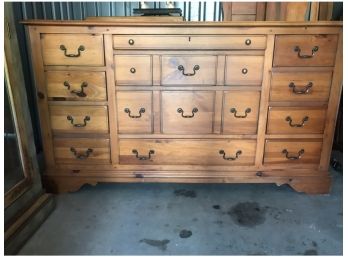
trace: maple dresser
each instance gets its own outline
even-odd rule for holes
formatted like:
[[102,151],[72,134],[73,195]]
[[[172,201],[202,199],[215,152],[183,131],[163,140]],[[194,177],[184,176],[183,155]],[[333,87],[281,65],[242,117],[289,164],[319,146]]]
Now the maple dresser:
[[258,183],[288,184],[297,191],[309,193],[328,193],[330,189],[329,163],[338,107],[342,86],[342,22],[293,23],[283,22],[117,22],[98,20],[74,21],[48,21],[32,20],[25,22],[30,42],[32,63],[37,93],[37,99],[46,165],[44,180],[50,191],[60,192],[77,190],[84,184],[95,184],[99,182]]

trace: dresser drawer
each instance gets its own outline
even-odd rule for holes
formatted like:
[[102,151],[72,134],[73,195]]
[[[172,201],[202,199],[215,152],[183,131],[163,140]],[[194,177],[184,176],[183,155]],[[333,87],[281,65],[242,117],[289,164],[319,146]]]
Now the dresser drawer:
[[106,106],[85,106],[51,105],[49,107],[49,111],[51,123],[51,127],[54,132],[79,133],[108,133],[109,130],[108,125],[108,114]]
[[216,74],[217,56],[195,56],[183,55],[181,56],[162,56],[161,61],[162,70],[161,79],[161,84],[164,85],[216,85]]
[[41,38],[43,59],[44,65],[68,65],[91,66],[103,66],[104,64],[103,35],[85,34],[41,34]]
[[269,107],[267,130],[267,134],[295,134],[318,133],[323,133],[325,124],[326,114],[326,110],[321,108],[303,107]]
[[275,41],[274,60],[273,65],[276,66],[334,66],[337,44],[337,35],[281,35],[276,37]]
[[162,132],[172,134],[201,134],[212,133],[213,125],[215,92],[201,91],[196,91],[190,92],[184,91],[180,91],[171,92],[167,91],[162,93]]
[[260,92],[229,91],[224,93],[223,124],[223,134],[256,134],[257,130],[258,115],[259,111]]
[[163,139],[159,140],[150,139],[148,140],[122,139],[119,141],[120,147],[120,164],[150,164],[185,165],[254,165],[256,146],[256,140],[182,140],[181,139],[171,140]]
[[322,141],[314,140],[302,140],[266,140],[265,148],[264,161],[265,164],[319,164],[320,160],[321,154]]
[[311,72],[300,72],[273,72],[272,75],[270,101],[302,101],[307,102],[328,101],[331,85],[332,73],[331,71]]
[[261,86],[262,82],[263,74],[264,56],[241,56],[236,55],[232,56],[226,56],[225,83],[227,85],[252,85]]
[[141,92],[139,91],[126,92],[122,91],[123,92],[117,92],[117,103],[118,125],[118,130],[120,134],[125,133],[152,133],[152,92],[146,91]]
[[107,100],[106,93],[106,87],[105,74],[104,72],[80,71],[47,71],[46,73],[47,95],[50,100],[58,100],[81,101],[103,101]]
[[113,38],[113,45],[115,49],[214,49],[212,50],[221,49],[266,49],[266,37],[264,36],[251,35],[245,36],[220,36],[216,35],[212,36],[174,36],[143,35],[115,35]]
[[115,69],[116,85],[152,85],[152,61],[151,56],[147,55],[115,55],[114,58]]
[[103,164],[110,163],[110,148],[109,139],[83,138],[56,138],[53,140],[54,150],[54,154],[56,163],[61,164],[67,163],[76,164]]

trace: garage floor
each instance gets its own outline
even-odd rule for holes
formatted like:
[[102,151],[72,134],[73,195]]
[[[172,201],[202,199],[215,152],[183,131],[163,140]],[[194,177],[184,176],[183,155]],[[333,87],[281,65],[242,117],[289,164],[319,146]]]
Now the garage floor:
[[75,193],[57,195],[57,208],[21,250],[20,255],[71,255],[75,254],[94,255],[254,255],[342,255],[342,226],[343,220],[342,173],[331,170],[334,181],[331,195],[311,196],[295,192],[287,186],[278,187],[271,184],[210,184],[206,185],[170,184],[100,184],[95,187],[85,186]]

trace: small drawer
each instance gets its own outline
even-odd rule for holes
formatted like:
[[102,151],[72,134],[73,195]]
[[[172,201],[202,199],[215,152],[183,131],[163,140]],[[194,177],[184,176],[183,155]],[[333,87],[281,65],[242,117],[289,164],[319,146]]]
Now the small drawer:
[[212,133],[213,125],[215,92],[199,91],[190,92],[184,91],[179,92],[175,91],[171,92],[167,91],[162,93],[162,132],[170,134],[203,134]]
[[237,85],[235,86],[241,85],[262,86],[263,71],[264,61],[264,56],[241,56],[235,55],[233,56],[227,56],[226,59],[225,82],[225,85]]
[[146,140],[124,139],[119,140],[120,150],[120,164],[126,164],[151,165],[155,164],[174,165],[224,165],[228,166],[239,165],[253,165],[255,160],[256,140],[225,140],[221,139],[217,140],[190,140],[178,139],[172,140],[164,139],[158,140],[150,139]]
[[264,161],[265,164],[319,164],[321,155],[322,141],[314,140],[287,140],[281,139],[283,140],[266,140],[265,148]]
[[137,91],[128,92],[120,91],[116,93],[117,95],[118,130],[120,134],[124,133],[128,134],[133,133],[152,133],[152,92],[146,91],[141,92]]
[[116,85],[152,85],[152,61],[151,56],[145,55],[138,56],[134,55],[114,55],[115,72],[116,80]]
[[319,134],[323,133],[325,124],[326,114],[326,109],[309,107],[269,107],[267,130],[267,134],[308,134],[306,133],[315,134]]
[[164,85],[216,85],[216,74],[217,56],[187,56],[162,56],[161,60],[162,64],[161,84]]
[[68,65],[91,66],[104,66],[104,58],[103,37],[102,35],[86,34],[41,34],[41,38],[43,59],[44,65]]
[[257,126],[259,110],[260,92],[229,91],[224,93],[223,123],[223,134],[256,134],[257,130]]
[[54,132],[61,133],[108,133],[109,129],[108,124],[108,112],[106,106],[82,106],[54,105],[50,105],[49,110],[51,123],[51,127]]
[[201,36],[197,35],[189,36],[162,35],[164,36],[152,35],[115,35],[113,38],[113,45],[115,49],[200,49],[210,49],[215,50],[220,49],[257,49],[261,50],[266,48],[266,37],[257,35],[239,36]]
[[49,100],[57,100],[80,101],[103,101],[107,100],[106,89],[105,72],[95,72],[91,71],[87,72],[83,71],[46,71],[46,77],[47,93]]
[[330,93],[332,75],[332,71],[322,71],[320,72],[273,72],[272,75],[271,86],[270,101],[288,101],[293,102],[300,101],[309,102],[328,101]]
[[54,154],[56,163],[61,164],[106,164],[110,163],[110,146],[109,139],[83,138],[56,138],[53,140],[54,150]]
[[274,57],[273,66],[334,66],[335,59],[337,46],[337,35],[279,35],[281,36],[276,36],[275,43]]

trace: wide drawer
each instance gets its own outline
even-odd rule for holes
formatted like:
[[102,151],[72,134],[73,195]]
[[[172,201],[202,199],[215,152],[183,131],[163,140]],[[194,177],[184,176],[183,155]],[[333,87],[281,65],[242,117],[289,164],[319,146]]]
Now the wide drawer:
[[104,66],[104,58],[103,37],[102,35],[86,34],[41,34],[41,38],[43,59],[44,65],[68,65],[91,66]]
[[106,106],[86,106],[51,105],[49,108],[50,119],[51,123],[51,127],[54,132],[79,133],[108,133],[109,129],[108,124],[108,114]]
[[276,66],[334,66],[337,44],[337,35],[282,35],[276,36],[275,43],[274,58],[273,65]]
[[251,140],[187,140],[178,139],[172,140],[158,140],[150,139],[148,140],[122,139],[119,141],[120,149],[120,164],[144,164],[191,165],[253,165],[255,158],[256,140]]
[[162,35],[164,36],[148,35],[115,35],[113,38],[113,45],[115,49],[214,49],[212,50],[221,49],[266,49],[266,37],[261,35],[235,36],[170,36]]
[[257,126],[259,110],[260,92],[230,91],[224,92],[223,125],[223,134],[256,134],[257,130]]
[[226,56],[225,83],[227,85],[250,85],[261,86],[262,82],[263,74],[264,56],[241,56],[236,55],[232,56]]
[[267,134],[290,134],[323,133],[325,124],[326,114],[326,109],[309,107],[269,107],[267,130]]
[[83,101],[104,101],[107,99],[106,94],[106,89],[105,72],[96,72],[88,71],[90,72],[80,71],[47,71],[46,76],[47,94],[49,99],[56,100]]
[[302,140],[266,140],[265,148],[264,161],[265,164],[315,164],[320,162],[321,150],[322,145],[322,141],[314,140]]
[[53,140],[55,161],[59,164],[67,163],[78,164],[101,164],[110,163],[110,146],[109,139],[83,138],[56,138]]
[[120,90],[117,94],[117,102],[118,130],[120,134],[125,133],[152,133],[152,92],[148,91],[142,91],[144,92],[136,91],[126,91],[126,92]]
[[196,56],[182,55],[180,56],[162,56],[161,61],[161,84],[164,85],[216,85],[216,80],[217,56]]
[[271,86],[270,101],[292,101],[290,102],[299,101],[307,102],[309,101],[313,102],[322,101],[328,101],[331,85],[332,73],[331,71],[311,72],[313,71],[306,72],[273,72],[272,75]]
[[166,91],[162,93],[162,132],[172,134],[201,134],[212,133],[213,128],[214,104],[215,92],[209,91]]
[[115,55],[114,57],[116,85],[152,85],[152,61],[151,56],[147,55]]

